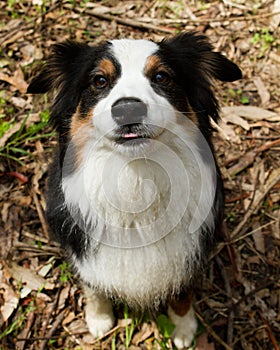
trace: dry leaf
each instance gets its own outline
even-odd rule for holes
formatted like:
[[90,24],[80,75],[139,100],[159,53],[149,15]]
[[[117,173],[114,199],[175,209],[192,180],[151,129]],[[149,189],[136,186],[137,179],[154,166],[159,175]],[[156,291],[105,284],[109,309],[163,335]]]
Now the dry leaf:
[[224,119],[220,120],[219,124],[215,123],[212,119],[211,122],[212,124],[215,129],[217,129],[222,138],[228,141],[239,144],[240,142],[240,138],[236,134],[233,128],[224,122],[223,120]]
[[275,13],[274,17],[273,15],[270,22],[270,24],[271,28],[276,29],[274,30],[279,29],[280,19],[280,0],[275,0],[274,3],[273,9],[273,13]]
[[254,234],[253,232],[253,237],[256,249],[261,253],[265,254],[265,248],[264,237],[261,228],[258,228],[261,226],[260,223],[254,223],[253,228]]
[[13,86],[22,93],[25,93],[27,89],[28,84],[25,82],[23,73],[20,67],[14,73],[14,74],[15,75],[11,76],[6,75],[8,74],[0,73],[0,80],[4,81],[12,85]]
[[250,124],[245,120],[241,117],[235,114],[230,114],[230,113],[223,116],[223,120],[227,123],[231,123],[242,127],[243,129],[248,130],[250,129]]
[[262,105],[266,105],[270,100],[270,94],[267,89],[263,81],[260,77],[255,77],[253,80],[256,87],[257,87],[258,93],[261,99],[261,103]]
[[136,333],[132,340],[132,343],[136,345],[137,345],[143,342],[151,336],[153,332],[153,328],[151,324],[145,323],[143,323],[139,332]]
[[65,307],[65,303],[69,296],[70,286],[71,285],[68,285],[62,289],[59,296],[58,307],[59,310],[63,309]]
[[32,290],[36,290],[37,291],[44,287],[44,288],[49,289],[53,289],[54,285],[50,283],[45,279],[32,270],[18,265],[16,263],[12,262],[10,267],[9,265],[8,268],[9,272],[14,279],[21,282],[24,285],[21,291],[21,297],[24,297],[29,294]]
[[209,343],[208,340],[208,335],[207,333],[203,333],[198,337],[197,342],[197,344],[195,348],[195,350],[215,350],[215,346],[214,343]]
[[63,320],[62,324],[63,326],[68,325],[66,324],[73,322],[76,317],[75,313],[73,312],[69,312],[69,313]]
[[278,209],[273,212],[273,216],[275,217],[276,221],[276,222],[272,224],[272,233],[274,237],[275,238],[279,240],[280,240],[280,209]]
[[[26,109],[27,107],[27,101],[25,99],[18,97],[12,97],[10,100],[10,101],[15,107],[20,108],[20,109],[25,107]],[[32,105],[29,105],[29,109],[31,106]]]
[[19,302],[19,298],[13,290],[8,284],[4,283],[0,283],[0,294],[3,300],[3,305],[1,305],[1,312],[4,322],[6,322],[10,316],[17,307]]
[[235,164],[228,169],[228,173],[232,176],[233,176],[245,169],[254,162],[256,155],[256,151],[248,151],[241,157],[240,158],[237,164]]
[[223,114],[226,116],[229,115],[234,115],[243,117],[248,119],[251,120],[257,121],[258,120],[265,120],[273,122],[278,121],[280,121],[280,116],[279,114],[259,107],[253,106],[234,106],[230,107],[224,107],[221,109]]

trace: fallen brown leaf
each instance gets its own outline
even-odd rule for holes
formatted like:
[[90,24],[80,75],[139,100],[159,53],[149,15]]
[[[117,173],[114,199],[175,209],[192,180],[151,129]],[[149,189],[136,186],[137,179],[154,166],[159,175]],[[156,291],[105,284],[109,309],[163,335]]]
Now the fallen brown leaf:
[[25,82],[23,73],[20,67],[14,73],[13,77],[3,73],[0,73],[0,80],[4,81],[10,84],[22,93],[25,93],[27,89],[28,84]]
[[208,335],[207,333],[203,333],[198,337],[197,342],[197,344],[195,348],[195,350],[215,350],[215,346],[214,343],[209,343],[208,340]]
[[240,116],[254,121],[261,120],[265,120],[273,122],[278,121],[280,121],[280,115],[277,113],[259,107],[253,106],[233,106],[231,107],[224,107],[222,108],[222,112],[225,116],[230,115]]

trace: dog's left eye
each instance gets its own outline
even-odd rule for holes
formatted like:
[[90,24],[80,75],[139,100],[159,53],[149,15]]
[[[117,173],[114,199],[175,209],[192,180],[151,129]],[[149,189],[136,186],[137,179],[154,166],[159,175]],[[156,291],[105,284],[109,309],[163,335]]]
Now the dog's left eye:
[[99,74],[95,76],[93,80],[94,85],[98,88],[104,88],[108,85],[108,81],[106,77],[102,75]]
[[157,72],[154,77],[153,80],[155,83],[165,85],[169,83],[171,79],[171,78],[167,72],[161,71],[163,72]]

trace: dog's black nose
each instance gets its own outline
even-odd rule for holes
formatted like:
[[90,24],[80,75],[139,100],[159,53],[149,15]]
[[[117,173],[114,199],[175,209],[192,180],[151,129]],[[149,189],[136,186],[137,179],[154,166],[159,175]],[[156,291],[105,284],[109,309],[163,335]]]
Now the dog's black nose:
[[138,99],[134,98],[124,98],[117,100],[113,105],[111,109],[112,116],[116,123],[120,125],[125,125],[130,124],[141,123],[143,120],[147,115],[147,107],[145,103]]

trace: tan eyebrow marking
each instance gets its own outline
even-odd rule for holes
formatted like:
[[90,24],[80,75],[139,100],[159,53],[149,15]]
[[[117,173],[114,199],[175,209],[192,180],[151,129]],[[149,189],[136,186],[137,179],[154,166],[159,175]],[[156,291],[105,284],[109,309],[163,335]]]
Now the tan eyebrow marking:
[[104,58],[99,63],[97,67],[97,70],[101,70],[100,71],[107,76],[112,77],[114,77],[116,74],[116,69],[114,64],[110,59]]
[[151,77],[154,73],[160,70],[161,71],[165,71],[168,73],[169,70],[168,69],[160,59],[157,55],[152,55],[147,59],[144,71],[144,73],[147,77]]

